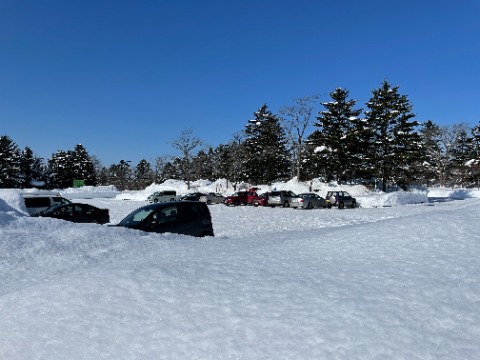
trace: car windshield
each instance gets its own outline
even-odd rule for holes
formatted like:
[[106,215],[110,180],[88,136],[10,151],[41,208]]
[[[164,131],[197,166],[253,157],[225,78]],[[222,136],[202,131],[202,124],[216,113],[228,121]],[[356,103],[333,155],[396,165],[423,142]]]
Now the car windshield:
[[119,225],[128,227],[138,225],[153,212],[156,210],[156,207],[152,207],[146,206],[147,207],[140,208],[131,213],[120,222]]

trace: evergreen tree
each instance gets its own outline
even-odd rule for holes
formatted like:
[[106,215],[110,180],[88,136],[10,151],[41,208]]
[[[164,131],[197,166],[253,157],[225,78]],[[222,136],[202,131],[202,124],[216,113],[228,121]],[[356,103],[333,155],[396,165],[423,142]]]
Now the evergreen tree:
[[57,150],[48,161],[48,186],[51,188],[64,189],[62,188],[72,187],[74,178],[73,163],[72,159],[74,155],[72,151]]
[[17,145],[9,136],[4,135],[0,137],[0,188],[20,188],[24,183],[24,177],[21,171],[21,155],[20,150]]
[[231,179],[232,155],[229,145],[219,144],[213,152],[213,164],[212,173],[213,179],[219,179],[223,178],[227,179]]
[[51,188],[59,188],[61,189],[73,186],[73,180],[84,180],[87,185],[97,185],[94,163],[83,146],[79,144],[75,146],[75,149],[66,151],[62,150],[58,150],[48,161],[48,186]]
[[473,179],[472,180],[475,185],[480,188],[480,121],[479,124],[471,130],[472,142],[472,151],[471,158],[468,163],[472,170]]
[[411,111],[413,107],[405,95],[401,95],[398,91],[399,87],[392,87],[385,79],[381,87],[372,91],[373,96],[367,103],[368,110],[365,112],[366,118],[374,130],[373,137],[373,146],[371,156],[373,160],[374,168],[375,173],[381,184],[383,191],[386,191],[388,184],[396,183],[403,187],[412,180],[414,167],[411,166],[412,162],[418,160],[420,145],[420,138],[415,128],[420,124],[412,118],[416,117]]
[[469,162],[474,156],[474,140],[468,133],[469,129],[467,124],[457,124],[458,129],[455,146],[452,150],[452,175],[454,184],[462,187],[470,185],[473,181],[473,176]]
[[150,163],[146,159],[142,159],[135,168],[133,172],[133,188],[139,190],[144,188],[154,182],[154,174],[151,167]]
[[94,162],[83,145],[79,144],[75,146],[71,159],[72,163],[72,172],[73,180],[84,180],[86,185],[91,185],[93,186],[97,184]]
[[342,181],[352,177],[354,171],[352,164],[355,141],[353,134],[353,120],[356,120],[361,113],[363,109],[354,109],[357,100],[348,100],[349,91],[341,88],[338,88],[330,94],[332,101],[320,103],[324,106],[325,110],[318,113],[321,115],[316,118],[317,122],[313,124],[319,129],[313,133],[309,139],[310,149],[314,151],[311,157],[316,163],[316,169],[324,168],[327,181],[334,179]]
[[439,126],[429,119],[422,126],[420,132],[420,136],[422,144],[422,155],[423,161],[421,165],[418,169],[420,178],[424,184],[429,185],[438,184],[442,170],[443,154],[441,146],[441,136],[442,132]]
[[269,111],[266,103],[258,111],[254,113],[255,119],[249,121],[245,129],[246,138],[245,143],[247,156],[245,165],[248,175],[250,181],[257,184],[266,184],[278,180],[282,180],[287,178],[289,174],[289,157],[286,148],[286,144],[285,135],[278,118]]
[[38,186],[44,186],[46,181],[45,175],[45,171],[43,167],[42,159],[34,156],[33,152],[29,147],[25,147],[25,148],[21,154],[21,162],[20,167],[23,179],[22,187],[26,188]]
[[213,162],[214,158],[213,153],[213,149],[210,147],[208,151],[202,150],[199,151],[192,160],[192,164],[191,165],[193,173],[193,179],[197,180],[202,179],[213,180],[213,166],[214,166]]

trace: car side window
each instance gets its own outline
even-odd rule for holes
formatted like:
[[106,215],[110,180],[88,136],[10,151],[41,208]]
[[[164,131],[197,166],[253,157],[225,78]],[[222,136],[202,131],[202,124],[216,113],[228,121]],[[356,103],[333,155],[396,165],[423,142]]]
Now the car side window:
[[157,223],[158,225],[169,224],[174,223],[177,219],[177,213],[178,213],[176,204],[171,206],[160,208],[154,215],[153,213],[153,222]]
[[202,210],[200,206],[202,205],[198,204],[188,204],[188,206],[184,206],[182,209],[182,216],[181,221],[187,223],[197,221],[201,219],[202,215]]

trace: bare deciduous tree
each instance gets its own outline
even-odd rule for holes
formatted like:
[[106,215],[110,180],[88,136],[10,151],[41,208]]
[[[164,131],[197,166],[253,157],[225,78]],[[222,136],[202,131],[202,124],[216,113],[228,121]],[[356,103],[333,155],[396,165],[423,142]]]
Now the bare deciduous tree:
[[178,150],[181,154],[181,167],[180,169],[183,177],[187,184],[188,190],[190,187],[191,175],[190,171],[190,167],[192,159],[195,154],[197,149],[203,145],[203,141],[193,135],[193,129],[185,129],[178,138],[170,143],[174,149]]
[[304,145],[305,133],[312,121],[312,115],[314,110],[315,104],[320,97],[317,95],[310,95],[294,99],[295,104],[291,106],[281,108],[280,111],[281,121],[289,141],[292,159],[292,176],[296,176],[300,181],[302,164],[304,157]]

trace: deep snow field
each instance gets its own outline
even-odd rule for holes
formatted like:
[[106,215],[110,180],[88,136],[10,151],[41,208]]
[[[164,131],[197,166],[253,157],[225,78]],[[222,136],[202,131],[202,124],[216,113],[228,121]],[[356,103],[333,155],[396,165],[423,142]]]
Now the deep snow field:
[[[480,216],[480,195],[478,191],[437,189],[426,192],[379,194],[353,187],[346,189],[358,198],[361,208],[300,210],[276,208],[210,206],[216,237],[199,238],[170,234],[154,234],[93,224],[75,224],[47,218],[32,218],[27,216],[18,190],[0,190],[0,359],[478,359],[480,352],[480,241],[478,220]],[[74,200],[110,209],[111,222],[116,223],[132,210],[147,203],[145,199],[153,190],[176,187],[180,194],[187,190],[171,181],[139,192],[120,192],[106,188],[67,189],[61,194]],[[200,191],[230,190],[214,184],[197,184]],[[297,192],[309,190],[291,183],[279,185]],[[313,187],[323,194],[326,190],[316,183]]]

